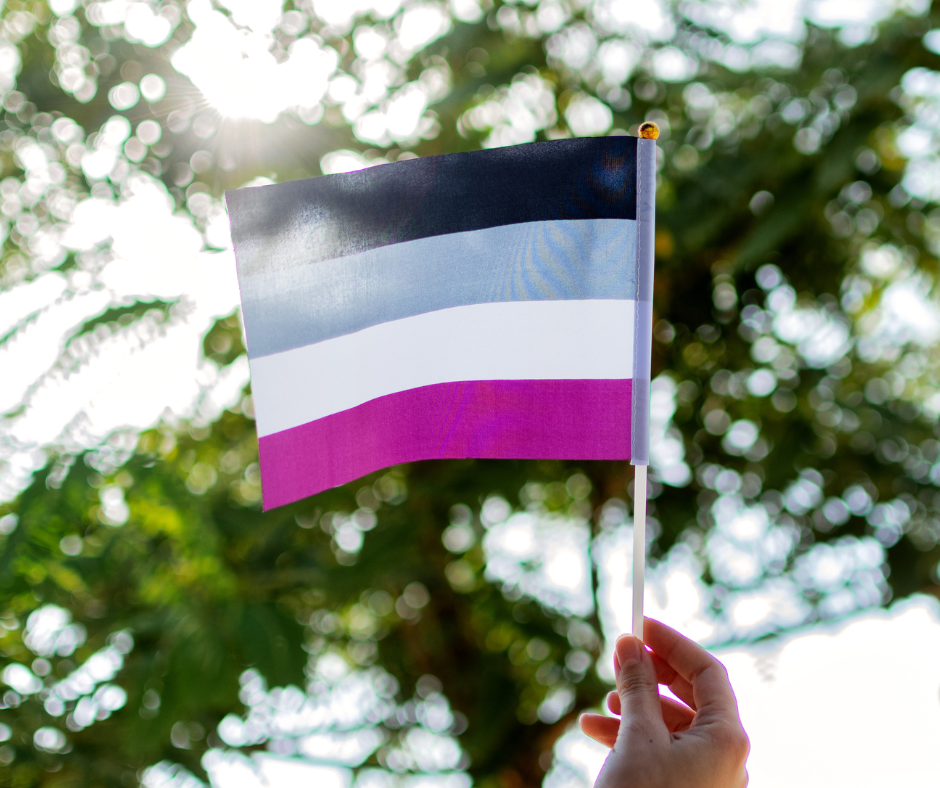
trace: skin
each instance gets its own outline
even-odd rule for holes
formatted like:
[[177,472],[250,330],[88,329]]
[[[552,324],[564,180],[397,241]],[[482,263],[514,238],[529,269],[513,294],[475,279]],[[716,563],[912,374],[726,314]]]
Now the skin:
[[[617,690],[608,695],[608,708],[620,719],[587,712],[579,720],[584,733],[612,749],[595,784],[595,788],[745,788],[749,779],[745,766],[750,744],[740,721],[736,700],[724,666],[706,650],[655,619],[645,618],[644,631],[647,649],[633,636],[625,635],[618,638],[614,656]],[[682,702],[659,696],[658,684],[666,685]]]

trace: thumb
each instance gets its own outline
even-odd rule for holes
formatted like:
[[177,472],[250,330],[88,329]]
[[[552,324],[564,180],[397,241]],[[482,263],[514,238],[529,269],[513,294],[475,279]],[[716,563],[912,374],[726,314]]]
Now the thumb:
[[641,729],[645,731],[656,730],[661,733],[666,731],[662,714],[656,674],[652,659],[638,639],[630,635],[623,635],[618,640],[615,646],[619,667],[616,679],[621,708],[621,728]]

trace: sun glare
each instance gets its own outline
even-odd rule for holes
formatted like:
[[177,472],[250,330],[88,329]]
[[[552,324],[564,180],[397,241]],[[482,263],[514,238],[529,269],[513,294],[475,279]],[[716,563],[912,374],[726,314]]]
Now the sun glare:
[[282,112],[292,107],[312,109],[318,105],[326,93],[330,78],[336,70],[339,59],[335,49],[319,45],[313,38],[299,38],[289,46],[287,58],[279,63],[271,51],[272,29],[280,18],[281,4],[275,0],[254,0],[250,3],[229,0],[235,19],[246,26],[238,28],[226,16],[212,8],[208,0],[196,0],[189,5],[189,13],[196,26],[191,39],[176,52],[172,59],[173,66],[192,81],[209,103],[226,117],[254,119],[272,124]]

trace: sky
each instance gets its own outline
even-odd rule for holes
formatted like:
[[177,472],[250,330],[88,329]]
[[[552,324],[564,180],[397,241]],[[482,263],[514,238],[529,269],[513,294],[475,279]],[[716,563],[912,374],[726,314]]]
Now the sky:
[[[138,171],[127,178],[116,201],[104,192],[79,202],[58,239],[62,248],[83,253],[110,236],[111,252],[98,273],[49,271],[0,293],[0,336],[39,308],[41,314],[0,349],[0,413],[26,402],[23,413],[5,426],[0,501],[14,496],[53,444],[75,449],[95,444],[118,429],[133,433],[162,419],[208,421],[239,402],[250,375],[244,358],[222,371],[202,357],[201,338],[213,322],[239,306],[234,261],[223,205],[205,196],[197,207],[204,224],[175,207],[163,184]],[[723,651],[753,743],[751,786],[922,784],[924,774],[937,773],[929,742],[940,740],[940,662],[940,612],[934,599],[916,598],[885,611],[858,610],[878,602],[883,544],[871,539],[814,548],[792,580],[770,582],[731,601],[723,617],[713,615],[696,561],[680,546],[648,575],[647,610],[707,644],[756,635],[763,627],[804,625],[809,612],[800,606],[800,577],[822,580],[832,622],[808,628],[767,645]],[[353,41],[364,66],[358,82],[336,72],[336,52],[309,39],[299,39],[283,60],[270,52],[274,27],[305,24],[275,0],[222,0],[238,27],[205,0],[186,4],[196,30],[171,62],[224,118],[250,117],[271,123],[288,110],[311,124],[320,118],[325,98],[338,104],[363,144],[404,145],[435,131],[427,107],[448,91],[448,74],[432,67],[401,87],[392,88],[394,69],[461,21],[474,21],[482,13],[476,0],[453,0],[448,4],[394,0],[313,0],[316,13],[338,31],[350,30],[363,9],[395,20],[391,39],[375,29],[358,28]],[[589,607],[589,562],[599,563],[607,654],[616,635],[629,629],[632,534],[628,511],[612,505],[603,536],[592,545],[575,508],[566,518],[547,517],[534,492],[531,510],[514,514],[492,499],[485,543],[489,579],[571,614]],[[698,5],[741,46],[766,37],[761,56],[787,63],[805,32],[805,20],[837,28],[846,43],[867,41],[875,21],[898,8],[917,14],[924,0],[719,0]],[[726,475],[714,478],[716,528],[707,546],[719,572],[745,579],[793,548],[783,531],[770,531],[767,511],[745,508],[739,492],[748,479]],[[872,352],[918,335],[926,345],[940,337],[940,320],[898,249],[883,247],[866,251],[864,270],[890,283],[882,308],[867,328]],[[528,74],[500,89],[462,121],[490,132],[485,144],[493,146],[527,141],[556,121],[540,78]],[[911,194],[940,197],[936,134],[940,89],[937,74],[911,73],[905,78],[903,99],[915,121],[899,142],[913,161],[904,182]],[[307,784],[348,786],[348,772],[275,752],[246,758],[217,752],[209,770],[217,787]],[[798,309],[784,276],[767,271],[774,330],[763,350],[772,355],[786,346],[838,358],[848,331],[816,311]],[[653,383],[654,470],[668,483],[684,484],[691,473],[669,423],[681,392],[668,374]],[[663,41],[672,34],[671,23],[659,0],[594,0],[593,9],[600,22],[636,41]],[[94,338],[63,354],[61,338],[69,328],[113,305],[141,298],[175,303],[168,321],[155,314],[136,325]],[[126,37],[154,47],[168,39],[175,21],[144,2],[99,3],[103,24],[123,23]],[[588,785],[603,754],[575,730],[556,745],[556,765],[545,783],[553,788]],[[128,139],[146,138],[113,118],[81,162],[90,178],[112,170]],[[584,95],[568,105],[566,120],[579,134],[607,133],[613,117],[603,101]],[[696,65],[684,53],[666,47],[653,65],[661,79],[684,80]],[[600,51],[605,70],[622,75],[635,68],[638,49],[625,46]],[[345,172],[368,164],[357,152],[341,150],[325,154],[323,172]],[[108,95],[115,110],[164,85],[141,80]],[[558,57],[572,63],[594,51],[573,34],[558,36]],[[179,788],[189,778],[162,765],[148,774],[148,788]],[[546,30],[567,30],[560,4],[544,2],[538,23]],[[18,153],[34,177],[52,179],[51,165],[34,149]],[[751,424],[730,425],[727,440],[751,448],[757,436]],[[563,714],[570,699],[559,694],[542,712],[549,718]],[[9,51],[0,46],[0,87],[12,69]],[[464,788],[462,772],[453,768],[440,788]],[[75,6],[75,0],[52,0],[52,9],[64,19]],[[815,480],[808,476],[796,485],[792,495],[813,495]],[[453,743],[435,739],[431,748],[452,753]],[[377,773],[359,788],[383,785]],[[904,643],[903,671],[894,645]],[[273,696],[259,690],[259,705]]]
[[[871,612],[801,631],[762,645],[721,650],[716,653],[728,669],[751,746],[748,767],[750,788],[827,788],[833,786],[869,787],[930,785],[935,782],[938,767],[936,743],[940,738],[940,662],[936,658],[940,644],[940,603],[933,597],[915,597],[884,611]],[[556,744],[557,765],[545,780],[545,788],[580,788],[591,784],[605,757],[604,748],[572,730]]]

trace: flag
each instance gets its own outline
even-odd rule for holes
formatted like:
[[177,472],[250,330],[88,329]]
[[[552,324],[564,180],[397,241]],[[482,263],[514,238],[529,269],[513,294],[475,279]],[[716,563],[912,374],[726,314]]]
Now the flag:
[[397,463],[438,458],[550,458],[648,461],[648,439],[655,141],[621,136],[555,141],[413,159],[354,172],[228,192],[226,196],[235,251],[251,375],[265,509],[283,505]]

